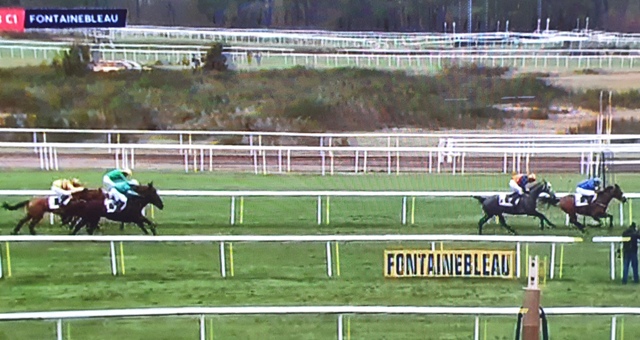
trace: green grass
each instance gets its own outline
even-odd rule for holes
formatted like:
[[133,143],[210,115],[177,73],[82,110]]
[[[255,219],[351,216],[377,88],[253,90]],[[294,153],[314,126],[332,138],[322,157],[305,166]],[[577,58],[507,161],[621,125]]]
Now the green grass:
[[[0,312],[143,307],[273,305],[412,305],[437,306],[521,306],[524,280],[458,279],[383,279],[383,249],[408,247],[429,248],[432,244],[411,242],[365,243],[340,243],[340,277],[327,278],[324,243],[234,243],[234,277],[221,278],[218,244],[204,243],[124,244],[126,276],[111,276],[108,244],[11,243],[12,278],[1,281]],[[161,234],[274,234],[477,233],[476,224],[481,215],[479,205],[471,199],[416,199],[415,225],[400,226],[401,198],[332,198],[330,224],[316,225],[316,198],[244,198],[244,224],[229,226],[229,198],[186,198],[164,197],[166,210],[154,214]],[[196,174],[148,172],[136,171],[135,176],[142,182],[153,180],[160,189],[243,190],[501,190],[506,186],[505,176],[396,175],[326,176],[261,176],[249,174],[203,173]],[[609,280],[609,246],[587,241],[593,235],[620,235],[621,227],[591,230],[584,243],[565,246],[562,278],[547,280],[542,299],[544,306],[640,306],[638,286],[624,286]],[[214,338],[263,339],[325,339],[335,337],[336,316],[221,316],[208,318],[213,326]],[[358,316],[350,318],[351,339],[468,339],[473,333],[473,317],[435,316]],[[197,338],[198,327],[195,317],[73,321],[64,325],[75,339],[158,339]],[[32,171],[6,171],[0,179],[0,189],[47,189],[52,179],[62,176],[78,176],[96,187],[102,174],[95,171],[70,171],[55,173]],[[582,339],[587,332],[594,339],[609,335],[609,317],[555,317],[550,318],[553,339]],[[49,337],[56,325],[46,322],[0,323],[0,339],[29,339]],[[521,234],[578,235],[577,230],[564,227],[564,217],[555,207],[545,212],[560,228],[541,232],[531,218],[513,217],[508,220]],[[487,339],[512,339],[515,318],[487,317]],[[580,176],[539,174],[552,182],[558,192],[571,190]],[[8,234],[22,213],[1,211],[0,234]],[[632,175],[617,175],[618,182],[626,192],[639,192],[640,184]],[[502,244],[445,243],[444,248],[509,248]],[[629,337],[640,332],[638,318],[626,317],[625,333]],[[37,230],[42,234],[65,234],[65,229],[43,222]],[[549,245],[529,245],[529,254],[549,257]],[[104,223],[103,234],[120,234],[116,224]],[[485,227],[486,234],[506,234],[496,224]],[[141,234],[138,229],[128,225],[125,234]],[[2,200],[19,201],[17,196]],[[615,203],[610,209],[618,215]],[[2,244],[3,256],[7,248]]]

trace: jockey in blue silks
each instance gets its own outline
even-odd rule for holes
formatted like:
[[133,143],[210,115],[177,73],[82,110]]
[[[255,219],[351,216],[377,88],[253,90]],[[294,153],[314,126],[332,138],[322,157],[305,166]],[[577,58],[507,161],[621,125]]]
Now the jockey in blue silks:
[[596,191],[599,190],[602,184],[602,180],[598,177],[594,177],[585,180],[579,183],[576,188],[576,193],[583,195],[583,202],[591,202],[595,199],[596,195]]

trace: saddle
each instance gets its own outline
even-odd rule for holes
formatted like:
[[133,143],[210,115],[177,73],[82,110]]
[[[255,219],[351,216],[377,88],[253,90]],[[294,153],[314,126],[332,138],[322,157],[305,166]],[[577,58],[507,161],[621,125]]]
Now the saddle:
[[116,200],[108,197],[104,199],[104,205],[107,211],[107,213],[114,213],[119,212],[124,210],[126,206],[126,203],[118,200]]
[[512,194],[500,194],[499,197],[499,205],[501,206],[508,207],[512,207],[518,204],[520,200],[520,197],[514,193]]
[[597,196],[597,194],[593,196],[588,196],[579,194],[575,194],[575,206],[578,207],[583,206],[587,206],[594,201]]

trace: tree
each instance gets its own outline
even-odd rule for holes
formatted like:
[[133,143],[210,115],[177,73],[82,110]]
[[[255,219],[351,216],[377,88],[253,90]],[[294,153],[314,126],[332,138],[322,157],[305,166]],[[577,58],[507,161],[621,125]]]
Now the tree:
[[228,67],[226,61],[226,56],[223,55],[223,45],[220,43],[213,43],[210,47],[205,56],[204,68],[208,70],[222,71],[226,71]]

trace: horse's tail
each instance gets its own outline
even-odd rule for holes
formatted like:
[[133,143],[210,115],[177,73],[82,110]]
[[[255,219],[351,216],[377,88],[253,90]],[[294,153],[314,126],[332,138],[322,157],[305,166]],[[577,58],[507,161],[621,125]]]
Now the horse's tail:
[[10,203],[4,202],[2,205],[2,207],[6,210],[14,211],[23,207],[29,204],[30,200],[26,200],[13,205],[8,204]]
[[474,199],[478,200],[480,204],[483,204],[486,199],[486,197],[478,196],[473,196]]

